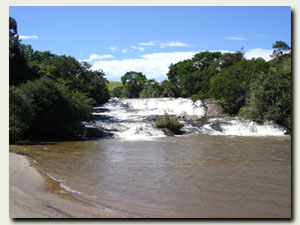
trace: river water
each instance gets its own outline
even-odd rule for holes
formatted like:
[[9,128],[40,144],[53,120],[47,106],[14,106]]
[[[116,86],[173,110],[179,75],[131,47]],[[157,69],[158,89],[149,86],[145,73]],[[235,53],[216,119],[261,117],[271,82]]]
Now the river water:
[[[12,146],[28,151],[35,165],[45,176],[59,184],[59,187],[50,186],[53,192],[60,193],[65,193],[100,207],[104,206],[122,212],[130,217],[160,217],[227,218],[229,217],[280,218],[291,216],[291,137],[282,134],[282,128],[270,123],[262,125],[249,121],[237,121],[224,124],[222,131],[212,131],[207,123],[205,128],[195,129],[194,124],[185,124],[188,135],[168,137],[152,126],[153,121],[148,117],[154,114],[159,115],[163,114],[165,110],[152,109],[153,114],[145,110],[145,105],[139,109],[127,103],[114,101],[115,111],[109,111],[110,104],[105,106],[107,110],[97,113],[103,118],[95,125],[104,127],[114,133],[113,138],[72,142],[46,143],[42,145],[20,146]],[[203,113],[200,102],[199,105],[186,107],[185,114]],[[245,124],[256,128],[248,129]],[[173,106],[173,111],[179,109]],[[269,132],[261,134],[262,130]],[[233,129],[237,132],[234,136]]]

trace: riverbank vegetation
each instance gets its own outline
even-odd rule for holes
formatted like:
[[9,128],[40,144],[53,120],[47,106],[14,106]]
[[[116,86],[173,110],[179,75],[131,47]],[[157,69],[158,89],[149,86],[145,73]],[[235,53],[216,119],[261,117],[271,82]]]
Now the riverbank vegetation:
[[23,45],[19,39],[16,20],[9,17],[9,86],[10,84],[9,93],[9,127],[10,143],[25,139],[44,139],[48,140],[57,139],[73,138],[81,135],[83,127],[80,121],[88,121],[92,119],[91,113],[94,105],[98,105],[107,102],[110,97],[107,86],[107,82],[102,71],[92,71],[89,64],[79,62],[73,57],[64,55],[60,56],[53,54],[48,51],[36,51],[32,49],[30,45]]

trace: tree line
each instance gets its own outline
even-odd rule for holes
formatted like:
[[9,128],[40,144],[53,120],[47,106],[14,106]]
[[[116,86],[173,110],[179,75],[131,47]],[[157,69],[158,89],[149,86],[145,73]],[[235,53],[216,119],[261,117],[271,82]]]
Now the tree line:
[[272,45],[273,51],[271,61],[266,61],[262,58],[252,59],[246,59],[242,50],[232,53],[211,52],[207,51],[195,54],[191,59],[184,60],[175,64],[171,64],[167,73],[168,79],[160,83],[152,79],[148,79],[140,72],[131,71],[121,77],[122,83],[122,87],[118,87],[113,90],[112,96],[126,98],[144,98],[167,97],[181,97],[190,98],[194,101],[208,98],[218,100],[221,104],[224,112],[232,115],[236,115],[255,120],[271,120],[290,129],[292,125],[292,80],[291,57],[291,49],[284,41],[277,41]]
[[9,20],[9,127],[10,143],[14,143],[19,140],[26,139],[53,140],[77,137],[81,136],[83,132],[83,127],[80,122],[93,120],[92,115],[93,106],[105,103],[110,97],[107,86],[107,82],[102,71],[92,71],[90,65],[86,63],[81,63],[71,56],[59,56],[47,51],[36,51],[32,49],[30,45],[26,45],[22,44],[19,38],[15,19],[10,17]]

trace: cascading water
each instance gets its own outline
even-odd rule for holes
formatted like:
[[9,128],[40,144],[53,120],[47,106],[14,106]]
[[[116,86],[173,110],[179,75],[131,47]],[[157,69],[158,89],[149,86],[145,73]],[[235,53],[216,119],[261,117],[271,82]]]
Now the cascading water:
[[[285,129],[271,122],[267,122],[260,124],[253,121],[240,119],[229,117],[204,118],[207,109],[200,100],[193,102],[189,99],[181,98],[157,98],[135,99],[124,99],[112,98],[109,102],[100,107],[95,108],[96,112],[93,114],[98,116],[98,119],[92,126],[100,128],[112,134],[114,138],[119,138],[129,140],[151,140],[154,138],[163,137],[167,136],[159,129],[155,128],[154,124],[157,116],[166,113],[179,117],[179,122],[184,125],[183,130],[185,135],[196,134],[223,135],[255,136],[278,135],[284,135]],[[192,117],[194,119],[188,119]]]

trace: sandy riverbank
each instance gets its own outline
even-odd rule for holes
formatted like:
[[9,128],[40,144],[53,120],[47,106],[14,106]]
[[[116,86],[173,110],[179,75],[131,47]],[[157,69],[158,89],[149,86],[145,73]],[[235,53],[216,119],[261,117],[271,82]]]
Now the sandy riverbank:
[[123,214],[104,208],[98,208],[84,202],[74,199],[67,199],[53,193],[50,193],[45,187],[45,180],[42,176],[30,163],[25,156],[18,155],[13,153],[9,153],[9,217],[12,218],[121,218],[125,216]]

